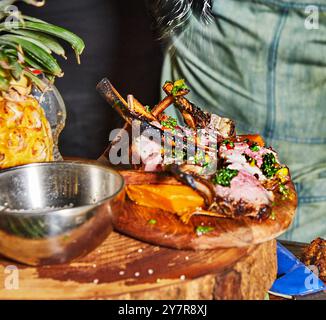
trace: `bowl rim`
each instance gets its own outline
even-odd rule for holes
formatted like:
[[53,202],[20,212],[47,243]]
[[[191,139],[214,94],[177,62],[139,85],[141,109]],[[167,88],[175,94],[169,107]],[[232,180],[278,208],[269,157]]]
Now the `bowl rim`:
[[[93,204],[95,208],[103,204],[109,200],[114,198],[124,190],[125,186],[125,181],[122,175],[117,171],[94,160],[59,160],[61,161],[37,162],[31,163],[8,168],[0,170],[0,180],[2,175],[12,171],[18,171],[16,170],[32,167],[36,167],[61,165],[78,166],[82,165],[92,167],[96,167],[102,170],[107,171],[116,176],[119,177],[121,183],[117,190],[111,195],[102,199]],[[74,208],[88,208],[92,206],[92,204],[87,204],[85,205],[77,206],[57,209],[53,208],[53,209],[49,208],[49,210],[43,209],[45,211],[39,212],[30,209],[25,210],[17,209],[18,210],[10,209],[1,209],[0,205],[0,217],[2,214],[23,215],[32,215],[36,216],[38,215],[51,214],[57,213]]]

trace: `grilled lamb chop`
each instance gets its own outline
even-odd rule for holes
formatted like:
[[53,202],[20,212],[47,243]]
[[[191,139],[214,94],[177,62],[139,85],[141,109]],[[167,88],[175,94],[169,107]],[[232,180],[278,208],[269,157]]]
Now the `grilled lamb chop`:
[[[216,157],[216,145],[225,139],[234,137],[234,123],[229,119],[224,118],[204,112],[200,108],[196,107],[184,97],[189,91],[179,87],[175,87],[170,83],[166,83],[164,87],[167,92],[173,92],[173,95],[169,95],[164,99],[150,111],[131,95],[129,95],[127,101],[123,99],[107,78],[103,79],[97,86],[98,90],[102,95],[118,112],[129,125],[133,124],[140,121],[140,136],[135,139],[130,147],[134,154],[142,160],[141,166],[132,166],[135,168],[150,170],[161,170],[162,165],[169,163],[169,159],[166,157],[159,163],[159,146],[154,147],[153,143],[148,143],[148,138],[144,137],[144,132],[149,133],[154,136],[160,133],[163,142],[168,141],[174,149],[178,144],[184,154],[196,154],[198,150],[202,150],[206,153],[210,151],[209,158]],[[186,110],[188,114],[188,119],[193,118],[192,122],[195,123],[195,128],[177,125],[174,121],[172,126],[170,117],[167,117],[163,112],[168,106],[175,102]],[[112,147],[116,144],[117,140],[115,139],[105,152],[102,158],[103,162],[107,159]],[[197,132],[196,128],[201,128],[201,132]],[[145,147],[149,151],[143,150]],[[156,166],[152,165],[154,161]]]
[[[130,94],[126,102],[108,80],[104,79],[99,84],[97,88],[109,103],[113,105],[124,119],[129,127],[135,121],[139,123],[140,133],[130,144],[129,149],[134,157],[139,157],[141,164],[132,167],[141,171],[155,172],[165,177],[169,175],[172,179],[163,179],[174,184],[178,181],[189,186],[199,193],[205,199],[205,207],[195,211],[186,213],[181,219],[186,222],[194,215],[200,214],[204,215],[233,218],[243,216],[254,217],[258,219],[266,219],[270,214],[274,195],[270,190],[275,187],[274,177],[281,168],[276,153],[272,150],[248,141],[241,141],[235,136],[234,123],[230,120],[203,111],[184,97],[189,91],[183,81],[171,82],[166,82],[163,88],[167,95],[163,100],[152,109],[146,108]],[[186,126],[177,125],[175,121],[166,116],[164,112],[171,104],[175,105],[183,115]],[[174,151],[168,156],[162,152],[162,141]],[[113,141],[105,154],[108,159],[109,149],[115,147],[115,141]],[[185,160],[185,155],[194,154],[192,161]],[[145,173],[141,178],[147,180]],[[181,156],[177,154],[177,150],[181,152]],[[197,128],[202,129],[199,134]],[[158,135],[159,139],[152,139]],[[159,178],[154,181],[163,181]]]

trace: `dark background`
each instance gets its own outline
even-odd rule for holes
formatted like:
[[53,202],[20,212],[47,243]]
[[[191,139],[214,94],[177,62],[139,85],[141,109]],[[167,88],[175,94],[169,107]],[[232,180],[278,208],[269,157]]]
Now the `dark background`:
[[105,148],[108,143],[110,130],[122,126],[122,122],[115,112],[99,95],[95,89],[96,84],[104,77],[108,77],[118,90],[124,95],[131,93],[145,104],[152,105],[158,103],[159,96],[161,60],[162,62],[161,45],[155,38],[151,23],[144,0],[47,0],[44,7],[38,8],[18,3],[19,7],[25,14],[37,17],[54,24],[67,28],[82,37],[86,44],[86,48],[81,58],[81,65],[77,64],[72,50],[67,47],[67,62],[57,57],[65,73],[65,77],[56,79],[56,84],[65,101],[68,115],[66,126],[61,136],[59,145],[62,154],[66,156],[74,156],[90,158],[97,158]]

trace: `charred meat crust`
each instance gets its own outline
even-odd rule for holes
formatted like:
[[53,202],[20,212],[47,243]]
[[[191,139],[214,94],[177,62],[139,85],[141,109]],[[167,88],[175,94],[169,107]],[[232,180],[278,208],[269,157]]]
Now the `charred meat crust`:
[[305,249],[302,256],[302,260],[304,264],[308,266],[313,265],[317,267],[319,272],[319,277],[322,281],[326,282],[326,240],[321,238],[316,238],[318,239],[313,240],[309,246]]
[[217,196],[216,199],[216,207],[220,213],[222,213],[226,216],[232,218],[245,217],[243,216],[249,217],[253,217],[258,220],[264,220],[268,218],[271,214],[272,208],[268,205],[264,205],[256,206],[252,204],[242,200],[236,201],[230,200]]

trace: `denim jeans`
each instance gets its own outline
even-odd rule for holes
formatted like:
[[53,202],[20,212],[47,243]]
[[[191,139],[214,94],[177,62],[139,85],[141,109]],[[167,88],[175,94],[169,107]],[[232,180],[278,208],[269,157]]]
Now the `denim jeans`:
[[[259,133],[264,137],[268,145],[272,145],[279,154],[281,161],[289,166],[299,197],[299,204],[295,221],[283,238],[301,241],[309,241],[318,236],[326,237],[326,1],[300,0],[295,1],[279,0],[214,0],[213,5],[213,21],[205,27],[195,16],[191,17],[187,26],[182,33],[174,37],[166,51],[162,75],[162,81],[185,78],[191,90],[189,98],[205,110],[234,119],[237,125],[238,133]],[[306,8],[314,4],[318,20],[317,30],[312,26],[309,14],[305,12]]]

